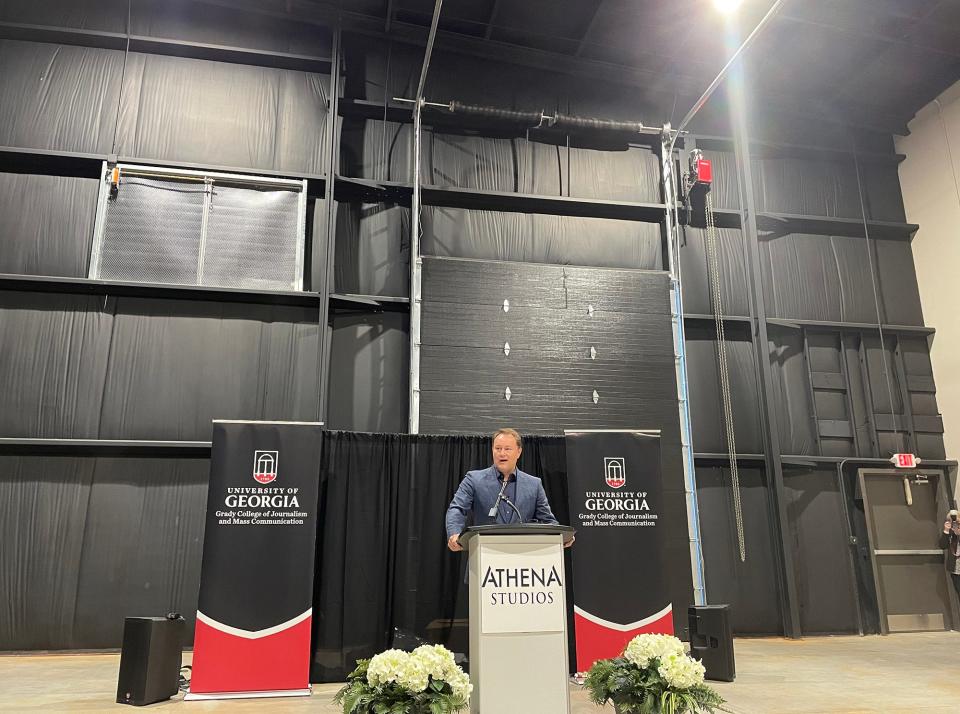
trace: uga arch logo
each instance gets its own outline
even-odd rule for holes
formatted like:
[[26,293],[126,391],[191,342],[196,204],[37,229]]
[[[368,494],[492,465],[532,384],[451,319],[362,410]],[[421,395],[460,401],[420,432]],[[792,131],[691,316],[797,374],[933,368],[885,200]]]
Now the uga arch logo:
[[268,484],[276,480],[277,476],[278,451],[271,451],[257,450],[254,455],[254,459],[253,478],[260,484]]
[[626,481],[625,476],[625,461],[623,457],[604,457],[604,472],[606,484],[610,487],[616,489],[623,487]]

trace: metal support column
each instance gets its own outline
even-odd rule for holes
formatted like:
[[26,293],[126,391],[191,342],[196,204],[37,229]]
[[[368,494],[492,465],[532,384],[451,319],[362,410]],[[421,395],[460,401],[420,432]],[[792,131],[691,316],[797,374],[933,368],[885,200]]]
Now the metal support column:
[[421,145],[421,110],[422,100],[418,95],[413,112],[414,154],[412,163],[414,176],[411,204],[409,254],[410,265],[409,290],[409,385],[408,430],[410,434],[419,433],[420,397],[420,361],[422,305],[422,259],[419,248],[420,228],[420,187],[419,172]]
[[799,638],[801,634],[798,599],[788,518],[786,511],[784,481],[777,415],[774,396],[761,268],[759,239],[757,226],[746,111],[742,68],[738,66],[731,72],[729,93],[731,116],[734,132],[734,146],[739,173],[742,229],[748,260],[751,310],[754,326],[752,335],[758,369],[766,471],[771,484],[775,527],[777,531],[777,546],[774,550],[779,553],[779,578],[784,634],[791,638]]
[[663,200],[667,207],[664,226],[670,283],[671,318],[679,411],[680,435],[683,467],[691,564],[695,604],[700,605],[706,604],[702,547],[700,535],[694,454],[692,442],[692,424],[690,415],[686,363],[680,266],[678,226],[676,219],[677,194],[676,189],[678,179],[675,174],[673,151],[674,141],[669,123],[663,126],[660,146]]
[[419,433],[420,399],[420,340],[422,307],[421,302],[422,258],[420,254],[420,228],[421,190],[420,169],[423,95],[441,10],[442,0],[436,0],[413,108],[413,143],[412,182],[413,186],[411,204],[410,229],[410,274],[409,375],[409,408],[408,431],[412,434]]
[[[333,30],[332,43],[330,93],[326,143],[329,159],[325,176],[324,195],[325,224],[322,298],[320,302],[318,322],[319,327],[318,372],[318,420],[327,424],[329,395],[328,391],[332,334],[329,324],[329,296],[334,290],[330,286],[334,278],[334,263],[336,231],[335,179],[338,171],[340,138],[339,103],[341,79],[341,32],[338,21],[337,27]],[[312,276],[311,288],[316,291],[316,276]]]

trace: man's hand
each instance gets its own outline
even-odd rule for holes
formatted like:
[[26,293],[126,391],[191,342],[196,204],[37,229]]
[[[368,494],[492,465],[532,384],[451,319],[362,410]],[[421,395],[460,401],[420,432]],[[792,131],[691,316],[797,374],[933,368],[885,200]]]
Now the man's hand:
[[952,527],[952,523],[950,519],[949,519],[944,522],[943,529],[943,533],[947,534],[951,533]]
[[454,534],[449,537],[447,541],[447,546],[450,551],[457,552],[463,551],[463,547],[459,542],[459,534]]
[[568,548],[572,546],[575,541],[575,535],[571,536],[570,540],[564,543],[563,548]]

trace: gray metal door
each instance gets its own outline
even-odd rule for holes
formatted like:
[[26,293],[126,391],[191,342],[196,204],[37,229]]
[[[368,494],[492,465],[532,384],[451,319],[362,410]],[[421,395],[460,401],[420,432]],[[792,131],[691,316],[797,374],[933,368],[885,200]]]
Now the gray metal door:
[[859,473],[860,488],[864,503],[880,616],[882,633],[895,632],[951,629],[956,617],[951,584],[944,565],[944,552],[938,546],[939,535],[948,505],[946,486],[942,472],[926,470],[906,471],[861,469]]

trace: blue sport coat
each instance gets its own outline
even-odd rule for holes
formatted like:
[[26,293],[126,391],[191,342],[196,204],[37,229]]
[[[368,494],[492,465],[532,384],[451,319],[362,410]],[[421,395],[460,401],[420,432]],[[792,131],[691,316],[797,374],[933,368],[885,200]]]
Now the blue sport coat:
[[[488,515],[490,509],[496,501],[502,483],[498,477],[499,473],[494,465],[486,469],[467,472],[446,512],[445,522],[447,537],[464,531],[468,514],[472,514],[472,525],[482,525],[503,522],[498,513],[495,518]],[[558,523],[552,512],[543,488],[541,479],[516,469],[515,473],[516,479],[516,497],[511,499],[519,510],[524,523],[539,523],[554,524]]]

